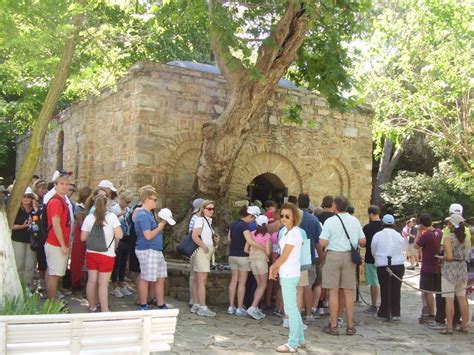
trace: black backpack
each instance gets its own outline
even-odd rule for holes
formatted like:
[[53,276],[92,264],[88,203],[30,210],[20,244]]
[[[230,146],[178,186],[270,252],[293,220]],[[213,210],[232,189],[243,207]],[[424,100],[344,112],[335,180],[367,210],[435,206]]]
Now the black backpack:
[[[40,231],[39,238],[42,243],[42,245],[44,245],[47,239],[48,234],[52,227],[52,225],[48,225],[48,217],[47,213],[48,207],[49,202],[53,200],[53,199],[57,199],[61,201],[61,205],[63,209],[63,213],[65,208],[63,202],[60,198],[55,195],[49,200],[47,204],[44,204],[40,212],[39,213],[39,219],[38,223]],[[67,219],[67,225],[70,225],[70,215],[68,210]]]

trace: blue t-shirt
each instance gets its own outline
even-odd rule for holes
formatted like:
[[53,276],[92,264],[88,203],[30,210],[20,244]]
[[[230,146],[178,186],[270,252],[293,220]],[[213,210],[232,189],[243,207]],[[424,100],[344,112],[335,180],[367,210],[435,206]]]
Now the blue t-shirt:
[[246,243],[246,240],[244,236],[244,231],[249,231],[249,227],[247,223],[240,219],[232,222],[230,228],[230,251],[229,256],[244,257],[248,257],[248,254],[244,252],[244,248]]
[[159,251],[163,251],[163,236],[162,232],[158,233],[153,239],[149,240],[145,238],[143,231],[150,230],[150,231],[157,228],[157,223],[153,216],[151,212],[144,209],[140,209],[137,213],[134,220],[134,225],[137,237],[136,248],[138,250],[144,250],[151,249]]
[[299,227],[305,231],[307,236],[311,241],[311,261],[314,266],[316,260],[315,255],[315,247],[319,241],[319,237],[321,233],[321,227],[318,218],[311,214],[305,209],[303,209],[303,217]]

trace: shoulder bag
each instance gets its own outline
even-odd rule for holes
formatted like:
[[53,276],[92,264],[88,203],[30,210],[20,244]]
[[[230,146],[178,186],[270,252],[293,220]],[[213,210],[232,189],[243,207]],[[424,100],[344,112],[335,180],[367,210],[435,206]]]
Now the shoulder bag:
[[362,258],[360,254],[358,249],[354,248],[351,241],[347,231],[344,224],[342,220],[339,216],[340,215],[336,214],[336,217],[340,220],[347,238],[349,241],[351,249],[351,256],[353,263],[357,265],[361,265],[362,263]]

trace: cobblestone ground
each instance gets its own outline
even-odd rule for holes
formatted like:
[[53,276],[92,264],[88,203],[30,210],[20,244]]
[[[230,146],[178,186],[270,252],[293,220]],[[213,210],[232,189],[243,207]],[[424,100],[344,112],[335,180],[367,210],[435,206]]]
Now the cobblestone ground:
[[[341,336],[331,336],[322,332],[322,327],[329,321],[327,316],[310,324],[305,334],[308,349],[299,351],[303,354],[452,354],[474,354],[474,331],[472,327],[468,335],[457,332],[451,336],[441,335],[436,331],[418,323],[421,307],[420,293],[404,285],[402,292],[402,317],[399,323],[381,321],[364,312],[368,307],[362,303],[357,304],[355,319],[357,323],[357,335],[351,336],[342,335],[346,333],[341,328]],[[180,312],[174,344],[172,346],[171,354],[273,354],[276,346],[287,342],[288,330],[281,327],[281,319],[270,314],[261,321],[228,315],[225,308],[211,307],[219,314],[214,318],[200,317],[190,313],[187,303],[167,298],[168,305],[180,308]],[[110,296],[111,311],[135,310],[134,296],[125,297],[120,299]],[[74,295],[68,298],[72,312],[87,312],[86,302],[80,295]],[[364,299],[369,300],[368,286],[362,286],[361,292]],[[418,277],[406,278],[413,285],[418,285]],[[418,273],[418,271],[407,271],[405,276],[409,277]]]

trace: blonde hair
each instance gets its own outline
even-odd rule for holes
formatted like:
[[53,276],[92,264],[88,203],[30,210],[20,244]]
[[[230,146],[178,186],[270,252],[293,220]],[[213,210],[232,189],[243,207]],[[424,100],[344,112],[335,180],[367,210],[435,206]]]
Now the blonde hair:
[[215,205],[215,202],[212,200],[204,200],[198,213],[197,216],[202,217],[204,216],[204,210],[207,206],[212,205],[216,206]]
[[157,193],[155,189],[153,188],[144,187],[139,189],[139,196],[140,200],[142,203],[145,202],[146,199],[153,197],[157,197]]
[[300,215],[298,207],[295,204],[291,203],[284,203],[281,208],[280,210],[280,214],[283,210],[291,210],[293,215],[293,222],[294,222],[293,226],[299,226],[301,222],[302,218],[302,214]]
[[133,196],[132,192],[128,190],[124,190],[119,194],[119,198],[123,199],[123,200],[128,204],[132,202]]

